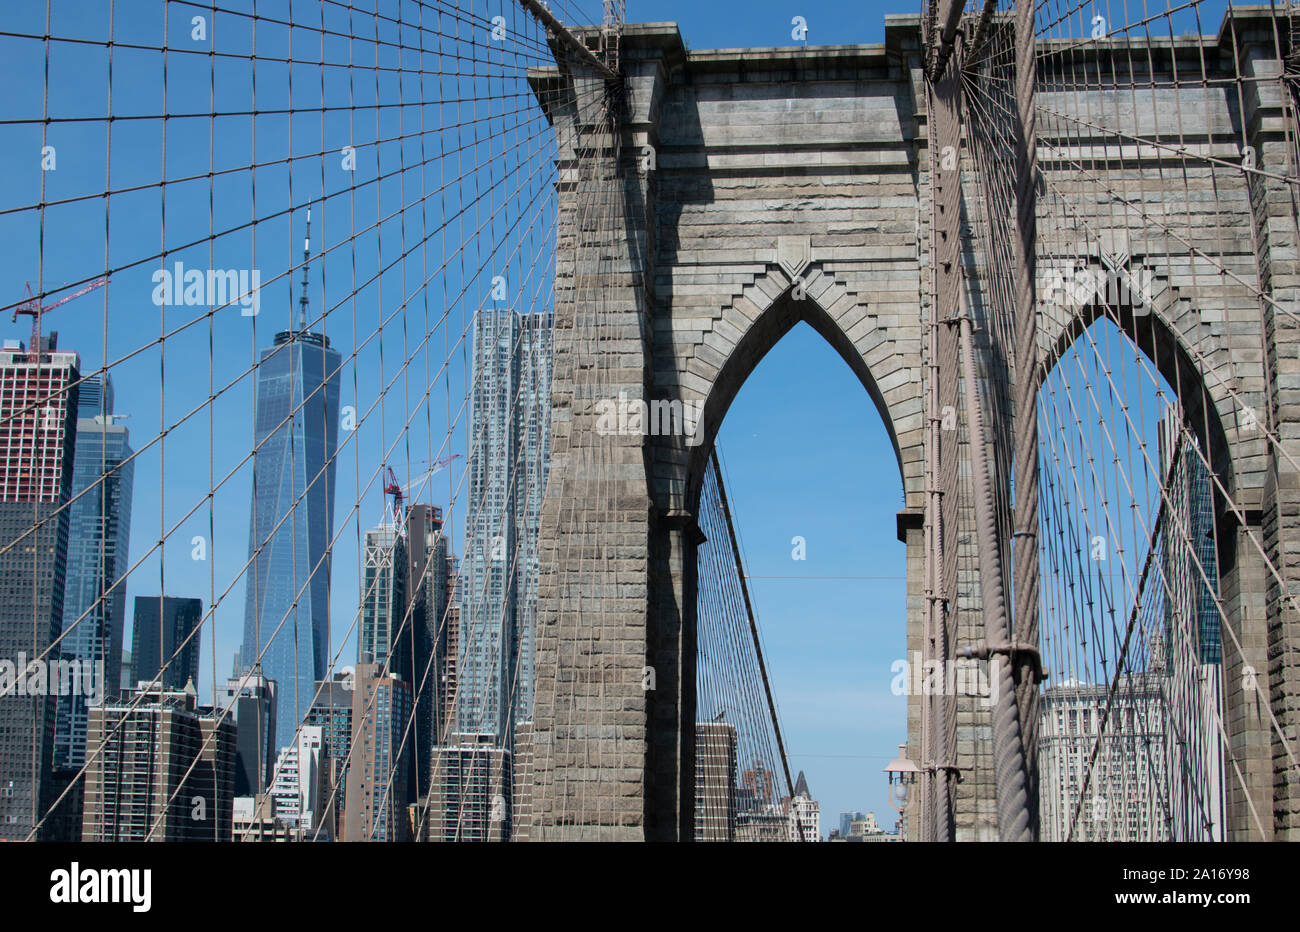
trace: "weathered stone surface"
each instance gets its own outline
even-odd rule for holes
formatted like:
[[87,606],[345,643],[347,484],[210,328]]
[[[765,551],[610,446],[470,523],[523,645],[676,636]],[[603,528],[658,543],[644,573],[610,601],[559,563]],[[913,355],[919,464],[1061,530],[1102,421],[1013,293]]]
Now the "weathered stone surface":
[[[931,174],[917,17],[888,17],[884,45],[686,52],[673,25],[627,26],[621,55],[627,93],[605,97],[587,76],[537,76],[561,144],[551,480],[544,510],[529,838],[689,838],[693,804],[695,515],[709,449],[733,399],[758,362],[797,322],[808,322],[837,350],[872,398],[894,444],[907,513],[920,516],[926,507],[924,464],[925,330],[929,322]],[[1295,208],[1284,182],[1193,159],[1172,180],[1166,151],[1154,146],[1085,145],[1062,128],[1068,120],[1104,118],[1107,127],[1142,136],[1170,132],[1154,115],[1178,105],[1194,151],[1237,162],[1243,125],[1263,167],[1286,171],[1284,104],[1273,83],[1246,81],[1243,111],[1235,81],[1179,90],[1131,90],[1122,75],[1145,58],[1116,54],[1116,88],[1096,91],[1087,113],[1078,94],[1042,93],[1039,158],[1054,193],[1079,213],[1078,230],[1040,240],[1040,267],[1058,257],[1126,255],[1129,270],[1151,273],[1155,321],[1128,331],[1179,393],[1186,411],[1207,424],[1206,448],[1234,506],[1223,513],[1223,602],[1238,649],[1224,636],[1228,738],[1255,803],[1266,800],[1263,835],[1295,838],[1300,825],[1300,783],[1287,777],[1286,750],[1270,729],[1269,711],[1300,744],[1300,625],[1285,591],[1300,594],[1300,337],[1291,318],[1258,295],[1294,310],[1300,287]],[[997,837],[989,715],[975,699],[957,701],[957,838]],[[601,434],[595,408],[620,393],[702,406],[695,437]],[[985,640],[970,513],[944,510],[958,570],[944,585],[956,598],[956,649]],[[914,521],[901,533],[908,550],[907,619],[898,646],[919,650],[924,612],[923,539]],[[1065,312],[1044,303],[1039,325],[1040,352],[1050,366],[1095,317],[1096,308]],[[1008,372],[980,372],[981,399],[1004,437],[1011,423]],[[1262,74],[1273,68],[1271,33],[1237,14],[1242,58]],[[1229,831],[1234,838],[1259,837],[1243,795],[1229,779]],[[1245,428],[1246,407],[1279,425],[1284,451]],[[1232,59],[1210,39],[1186,51],[1230,75]],[[1135,209],[1118,214],[1097,189],[1123,190]],[[908,725],[918,760],[919,704],[909,702]],[[1248,665],[1258,677],[1258,691],[1239,685]],[[972,293],[972,315],[988,319],[979,294]],[[959,403],[955,385],[940,388],[946,403]],[[592,101],[623,109],[618,123]],[[1190,231],[1187,243],[1166,234],[1164,227]],[[965,452],[952,467],[968,476]]]

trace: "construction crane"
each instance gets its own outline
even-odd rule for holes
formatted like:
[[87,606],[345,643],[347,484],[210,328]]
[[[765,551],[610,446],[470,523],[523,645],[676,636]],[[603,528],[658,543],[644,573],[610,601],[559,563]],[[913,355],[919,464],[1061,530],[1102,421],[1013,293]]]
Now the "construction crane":
[[387,474],[387,483],[384,489],[384,494],[391,497],[391,513],[386,508],[385,515],[385,522],[390,518],[394,525],[400,527],[404,515],[403,504],[407,492],[417,485],[424,482],[445,468],[462,455],[456,454],[437,461],[426,471],[402,487],[391,467],[385,467]]
[[[400,518],[403,512],[403,490],[399,483],[395,474],[391,467],[385,467],[388,478],[384,491],[385,496],[392,495],[391,512],[391,523],[396,526],[400,526]],[[390,523],[390,513],[386,502],[384,519],[384,523]]]
[[43,305],[33,295],[30,282],[26,283],[28,300],[14,309],[11,319],[15,323],[19,314],[32,316],[32,331],[29,352],[40,354],[41,318],[43,314],[88,293],[106,285],[110,280],[105,277],[88,284],[80,289],[50,304]]

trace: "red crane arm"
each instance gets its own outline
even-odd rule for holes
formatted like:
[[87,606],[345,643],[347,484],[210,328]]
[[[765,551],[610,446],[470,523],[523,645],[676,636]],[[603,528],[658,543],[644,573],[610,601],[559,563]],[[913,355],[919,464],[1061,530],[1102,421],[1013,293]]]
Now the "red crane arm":
[[50,304],[42,305],[42,312],[48,311],[106,285],[110,281],[106,278],[102,278],[85,286],[82,288]]

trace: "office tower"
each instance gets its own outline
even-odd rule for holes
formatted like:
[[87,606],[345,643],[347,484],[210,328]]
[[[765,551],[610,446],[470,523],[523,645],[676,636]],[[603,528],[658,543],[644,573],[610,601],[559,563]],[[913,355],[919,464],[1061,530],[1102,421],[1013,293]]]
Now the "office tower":
[[[407,611],[410,618],[410,671],[399,671],[415,690],[414,756],[415,773],[413,795],[427,796],[431,748],[440,742],[444,733],[439,726],[448,717],[446,688],[449,638],[448,615],[451,581],[448,574],[453,560],[445,532],[441,507],[415,502],[408,507],[405,518],[407,566]],[[454,666],[454,653],[449,656]]]
[[737,793],[738,809],[742,811],[770,811],[777,805],[774,771],[765,767],[761,759],[756,758],[753,767],[741,772]]
[[[276,763],[269,795],[274,799],[274,814],[277,819],[300,830],[304,833],[313,835],[324,815],[323,802],[327,801],[325,784],[324,729],[319,726],[305,726],[300,729],[297,743],[282,750]],[[323,833],[325,838],[331,837],[328,831]]]
[[737,770],[736,766],[737,736],[735,726],[724,722],[696,723],[695,786],[695,808],[694,833],[696,841],[733,841],[735,837],[736,795]]
[[201,599],[164,596],[137,596],[134,601],[134,615],[132,644],[133,684],[149,683],[158,677],[163,688],[175,690],[182,689],[188,681],[198,681],[201,636],[195,632],[204,617]]
[[788,816],[784,809],[782,800],[777,797],[774,771],[766,767],[761,759],[755,758],[753,767],[741,771],[736,792],[736,841],[749,842],[786,841],[788,837]]
[[[0,657],[25,668],[32,660],[55,661],[61,658],[51,648],[62,629],[69,522],[65,506],[71,492],[80,363],[75,353],[58,351],[56,333],[29,352],[18,341],[7,341],[0,353],[0,581]],[[58,697],[52,694],[28,695],[12,692],[0,697],[0,840],[25,840],[48,806]]]
[[228,718],[237,728],[236,758],[234,784],[234,794],[239,797],[255,796],[264,792],[269,784],[272,765],[276,758],[275,746],[277,705],[276,698],[277,684],[258,674],[237,672],[218,691],[217,699],[220,709],[229,710]]
[[515,678],[514,716],[518,720],[532,720],[534,684],[534,640],[538,607],[540,554],[539,539],[542,505],[549,473],[551,388],[553,359],[553,321],[550,312],[522,316],[520,395],[523,400],[520,462],[522,466],[517,484],[516,525],[521,528],[517,561],[520,594],[516,603],[517,617],[518,668]]
[[[1104,733],[1098,743],[1110,684],[1087,684],[1070,680],[1046,689],[1040,708],[1039,741],[1039,790],[1040,836],[1043,841],[1170,841],[1169,824],[1163,797],[1167,769],[1164,748],[1165,708],[1161,673],[1136,673],[1120,675]],[[1099,747],[1077,822],[1075,812],[1094,745]]]
[[316,683],[316,697],[308,712],[307,725],[321,727],[325,790],[322,805],[322,822],[332,838],[340,838],[344,819],[346,786],[352,735],[352,711],[354,684],[354,672],[337,672],[333,679]]
[[[385,524],[365,532],[358,659],[371,661],[403,681],[411,693],[411,706],[414,717],[397,762],[403,770],[401,785],[409,796],[395,800],[404,805],[420,794],[422,777],[427,786],[428,749],[434,744],[431,708],[435,680],[431,665],[432,644],[424,613],[426,604],[424,579],[412,577],[413,561],[409,553],[426,550],[426,538],[431,534],[429,506],[413,506],[408,514],[393,515],[398,524]],[[414,526],[408,526],[408,516],[414,518]],[[399,723],[404,731],[408,722]],[[412,531],[417,537],[408,541]]]
[[[65,658],[74,658],[103,673],[105,698],[113,699],[119,694],[119,669],[121,664],[126,598],[125,574],[130,565],[128,553],[134,469],[127,427],[114,422],[112,385],[108,374],[87,376],[80,384],[69,520],[68,547],[60,651]],[[55,768],[80,769],[85,761],[88,703],[84,695],[60,696],[55,737]]]
[[325,678],[329,648],[329,599],[339,406],[339,356],[325,335],[307,331],[307,250],[305,246],[298,329],[275,333],[272,346],[262,352],[257,372],[253,475],[244,636],[240,657],[245,668],[254,669],[277,683],[276,748],[289,746],[310,705],[315,681]]
[[384,671],[381,664],[358,663],[354,678],[351,745],[352,755],[346,786],[343,841],[403,841],[407,822],[409,739],[403,748],[404,731],[411,712],[411,687],[394,673]]
[[394,525],[381,525],[366,531],[364,536],[363,569],[358,655],[370,657],[379,666],[389,665],[394,672],[400,672],[407,662],[403,654],[409,644],[410,622],[405,616],[406,550],[405,538]]
[[[839,831],[841,837],[847,837],[850,833],[852,829],[852,823],[866,820],[866,815],[860,812],[840,812]],[[871,822],[875,825],[875,817],[873,812],[871,815]],[[871,831],[880,831],[878,826]]]
[[498,746],[499,737],[492,733],[476,735],[453,733],[448,744],[433,749],[433,776],[429,795],[428,816],[428,841],[505,841],[510,838],[511,818],[509,799],[512,779],[512,752]]
[[804,772],[800,771],[794,787],[794,795],[786,801],[786,810],[788,818],[788,841],[816,842],[820,841],[820,804],[811,797]]
[[217,710],[198,706],[192,683],[184,691],[172,691],[156,687],[144,691],[137,702],[122,700],[89,710],[89,760],[87,769],[82,841],[230,841],[235,759],[235,726]]
[[1222,651],[1218,601],[1219,587],[1212,481],[1196,439],[1181,430],[1180,412],[1174,407],[1160,419],[1159,454],[1164,494],[1162,523],[1159,532],[1161,578],[1153,589],[1164,602],[1162,668],[1166,676],[1166,752],[1171,774],[1179,775],[1169,799],[1174,841],[1221,841],[1224,828],[1224,754],[1220,725],[1223,712]]
[[471,400],[468,515],[463,586],[461,590],[459,689],[457,700],[457,730],[466,733],[491,733],[508,742],[514,721],[531,720],[533,685],[533,632],[536,614],[538,553],[537,533],[548,470],[552,323],[550,314],[521,315],[511,310],[481,310],[474,321],[474,382]]
[[[1217,604],[1218,572],[1212,481],[1197,440],[1181,430],[1181,414],[1172,408],[1160,419],[1158,438],[1159,459],[1164,482],[1165,526],[1161,529],[1164,540],[1164,573],[1174,596],[1166,604],[1166,645],[1171,658],[1185,651],[1201,664],[1220,664],[1222,656],[1220,614]],[[1175,617],[1183,619],[1175,629]]]
[[456,711],[458,705],[460,653],[461,609],[460,593],[462,588],[459,559],[449,554],[447,562],[448,604],[445,619],[445,645],[439,670],[438,693],[437,705],[439,717],[437,725],[438,744],[445,744],[449,735],[455,731]]

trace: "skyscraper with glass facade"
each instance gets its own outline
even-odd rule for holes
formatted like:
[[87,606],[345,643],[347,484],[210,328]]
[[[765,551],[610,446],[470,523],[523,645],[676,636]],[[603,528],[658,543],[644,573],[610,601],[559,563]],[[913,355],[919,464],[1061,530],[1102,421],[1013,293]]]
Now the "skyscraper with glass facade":
[[1224,752],[1220,736],[1223,716],[1223,679],[1217,543],[1212,479],[1199,443],[1184,427],[1180,411],[1171,408],[1161,419],[1158,437],[1164,512],[1159,534],[1161,557],[1158,597],[1163,601],[1163,645],[1155,669],[1164,675],[1167,755],[1171,773],[1179,775],[1166,803],[1174,839],[1190,841],[1215,841],[1224,838]]
[[[130,564],[128,553],[135,465],[127,427],[114,422],[114,396],[110,377],[104,374],[84,377],[79,390],[69,523],[66,575],[64,587],[61,653],[65,659],[75,658],[102,672],[106,698],[117,697],[125,621],[126,587],[123,577]],[[85,762],[88,715],[87,696],[77,695],[59,697],[54,750],[54,767],[80,769]]]
[[522,315],[507,309],[481,310],[475,318],[469,449],[469,492],[466,546],[460,590],[461,601],[456,719],[458,732],[496,735],[499,742],[509,741],[514,723],[531,718],[533,686],[533,632],[536,614],[538,562],[538,528],[549,463],[549,427],[552,356],[552,318],[549,313]]
[[406,578],[406,541],[396,525],[384,524],[366,531],[364,542],[358,661],[388,665],[393,672],[405,674],[406,658],[404,652],[410,641],[411,622],[405,618]]
[[190,680],[197,683],[199,673],[200,635],[195,633],[204,618],[201,599],[151,595],[135,597],[132,648],[132,687],[142,682],[150,683],[157,679],[165,689],[182,690]]
[[1186,432],[1180,437],[1180,419],[1175,411],[1160,419],[1159,453],[1167,500],[1165,571],[1172,593],[1167,600],[1166,642],[1173,648],[1172,614],[1175,610],[1186,611],[1195,623],[1188,627],[1189,634],[1194,631],[1197,658],[1201,664],[1219,664],[1222,657],[1220,615],[1217,603],[1217,555],[1211,479],[1198,444]]
[[[0,656],[23,668],[32,659],[46,655],[61,632],[69,524],[66,505],[71,493],[80,361],[75,353],[57,350],[57,336],[52,334],[30,350],[15,342],[0,349],[0,580]],[[0,697],[0,840],[24,840],[53,802],[51,777],[57,701],[47,690],[38,695],[21,695],[12,690]],[[38,839],[50,836],[48,821]]]
[[329,593],[339,404],[339,356],[326,336],[302,330],[277,332],[272,347],[263,351],[257,371],[254,462],[249,541],[250,566],[246,578],[245,632],[240,657],[245,669],[260,663],[260,673],[277,683],[276,748],[289,746],[311,703],[315,681],[325,678],[329,645]]

